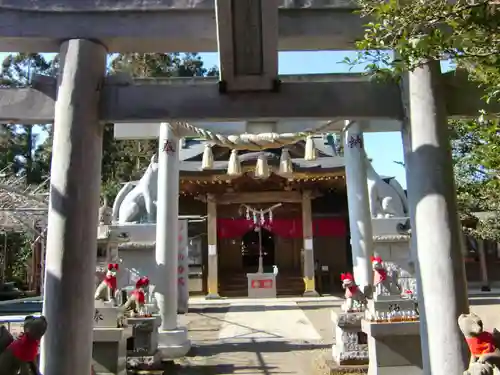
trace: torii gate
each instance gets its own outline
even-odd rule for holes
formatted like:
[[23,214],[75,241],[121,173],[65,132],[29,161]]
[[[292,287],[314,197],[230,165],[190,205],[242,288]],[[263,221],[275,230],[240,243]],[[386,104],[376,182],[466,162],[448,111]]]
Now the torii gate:
[[[96,256],[97,215],[99,196],[103,122],[156,122],[174,120],[228,121],[241,119],[273,121],[285,118],[326,120],[336,118],[359,121],[351,129],[351,136],[361,136],[363,120],[396,120],[401,122],[405,143],[409,201],[418,252],[420,292],[424,308],[421,326],[425,373],[458,374],[464,369],[460,352],[462,339],[456,326],[456,316],[467,307],[459,225],[456,210],[452,165],[447,132],[447,116],[475,116],[482,104],[481,93],[462,76],[441,75],[439,63],[431,62],[408,74],[407,86],[403,91],[394,83],[374,83],[358,75],[332,75],[330,80],[318,82],[280,82],[277,72],[277,50],[296,50],[354,49],[354,41],[362,36],[365,20],[359,19],[351,2],[334,0],[311,0],[306,3],[281,0],[84,0],[1,0],[0,5],[0,52],[61,52],[62,65],[58,83],[48,82],[32,88],[0,90],[0,120],[21,123],[54,123],[54,135],[47,251],[47,275],[44,307],[49,323],[42,353],[42,373],[49,375],[90,374],[93,306],[93,278]],[[214,51],[220,52],[220,82],[176,86],[159,81],[125,83],[105,77],[106,55],[113,52],[137,52]],[[158,201],[158,233],[156,254],[158,267],[165,272],[164,280],[157,289],[163,320],[159,345],[180,356],[188,347],[186,331],[177,325],[174,302],[165,297],[174,295],[175,247],[168,249],[167,237],[176,230],[169,217],[177,218],[176,180],[176,153],[161,152],[160,184],[173,200]],[[359,215],[366,215],[365,199],[359,198]],[[162,126],[162,139],[169,139],[169,126]],[[354,160],[360,160],[358,150],[352,148]]]

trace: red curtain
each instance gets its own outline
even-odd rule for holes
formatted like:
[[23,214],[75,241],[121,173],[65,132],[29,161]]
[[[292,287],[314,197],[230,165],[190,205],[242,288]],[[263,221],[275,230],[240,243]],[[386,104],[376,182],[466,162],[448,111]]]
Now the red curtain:
[[[279,219],[274,219],[272,223],[267,222],[263,227],[270,231],[277,236],[289,238],[303,238],[302,223],[302,218],[281,218]],[[253,222],[244,218],[230,219],[221,218],[217,220],[217,229],[219,238],[239,238],[255,227]],[[346,227],[344,218],[318,218],[313,220],[313,235],[316,237],[326,236],[335,237],[342,237],[346,236]]]

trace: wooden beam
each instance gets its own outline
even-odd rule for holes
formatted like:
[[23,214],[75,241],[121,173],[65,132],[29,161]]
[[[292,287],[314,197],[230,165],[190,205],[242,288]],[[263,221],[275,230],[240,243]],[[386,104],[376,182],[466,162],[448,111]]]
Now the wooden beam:
[[[196,79],[189,79],[190,84],[165,84],[160,80],[148,80],[129,85],[106,83],[103,88],[100,117],[102,122],[158,122],[176,119],[191,121],[235,121],[243,119],[260,120],[276,120],[290,118],[307,120],[341,118],[364,120],[374,119],[387,120],[401,120],[403,115],[399,87],[394,83],[378,83],[369,81],[358,74],[348,75],[340,75],[332,74],[329,82],[323,77],[320,82],[310,82],[307,75],[295,82],[283,82],[279,93],[264,92],[260,93],[236,93],[221,95],[215,82],[198,84]],[[32,88],[0,88],[0,121],[27,124],[45,124],[53,122],[56,85],[45,82]],[[480,108],[492,113],[500,113],[500,103],[487,105],[480,99],[485,93],[479,89],[462,74],[447,73],[443,75],[449,117],[476,117]]]
[[247,204],[270,203],[276,202],[285,203],[298,203],[302,202],[302,196],[300,192],[294,191],[273,191],[269,192],[260,192],[238,193],[226,193],[222,195],[218,195],[213,198],[221,205],[234,204],[242,204],[247,203]]

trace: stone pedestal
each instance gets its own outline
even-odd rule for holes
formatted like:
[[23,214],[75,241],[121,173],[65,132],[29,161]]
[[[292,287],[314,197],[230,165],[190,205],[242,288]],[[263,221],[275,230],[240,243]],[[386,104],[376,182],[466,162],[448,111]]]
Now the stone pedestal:
[[93,367],[96,374],[107,374],[126,375],[126,342],[128,335],[124,329],[119,326],[119,308],[115,307],[110,303],[100,301],[96,301],[95,306],[93,336],[93,346],[92,357]]
[[409,290],[415,297],[417,292],[414,260],[414,256],[411,249],[410,236],[406,233],[409,218],[405,217],[400,218],[394,217],[392,218],[376,218],[372,219],[374,254],[381,257],[383,261],[384,267],[389,275],[393,277],[395,282],[399,285],[403,294]]
[[158,349],[155,356],[155,361],[167,361],[183,357],[187,354],[191,347],[191,343],[188,336],[188,332],[186,327],[178,327],[180,328],[169,330],[159,330],[158,337]]
[[276,298],[277,293],[276,288],[276,276],[272,273],[247,273],[248,285],[248,298]]
[[341,313],[331,312],[331,318],[334,329],[335,343],[332,347],[332,356],[337,365],[368,365],[368,347],[366,334],[361,329],[361,321],[364,317],[364,313]]
[[122,375],[126,375],[126,343],[127,335],[123,328],[94,328],[93,333],[93,344],[92,365],[96,375],[107,375],[111,374]]
[[419,322],[409,322],[379,323],[362,320],[361,325],[362,331],[368,335],[369,358],[369,375],[423,375],[422,357],[419,328]]
[[127,319],[127,325],[132,327],[132,336],[129,340],[133,340],[133,348],[127,348],[127,357],[146,356],[152,356],[155,354],[158,347],[158,328],[161,322],[159,316],[154,317],[136,317]]

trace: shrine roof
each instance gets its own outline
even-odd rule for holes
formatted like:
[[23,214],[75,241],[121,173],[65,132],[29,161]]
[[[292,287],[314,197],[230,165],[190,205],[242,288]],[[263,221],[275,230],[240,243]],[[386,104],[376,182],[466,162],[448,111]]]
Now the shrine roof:
[[[289,149],[294,169],[299,170],[328,170],[344,168],[344,161],[342,157],[335,155],[334,146],[327,143],[322,136],[316,136],[313,139],[318,156],[316,160],[310,161],[304,159],[304,152],[305,142],[301,141],[289,146]],[[180,170],[184,172],[202,172],[202,158],[204,150],[206,144],[212,144],[211,142],[200,139],[186,139],[185,143],[180,150]],[[228,168],[230,149],[214,145],[214,162],[211,170],[221,170]],[[264,150],[270,165],[278,164],[280,159],[281,148]],[[239,158],[242,164],[251,163],[255,162],[261,152],[239,153]]]

